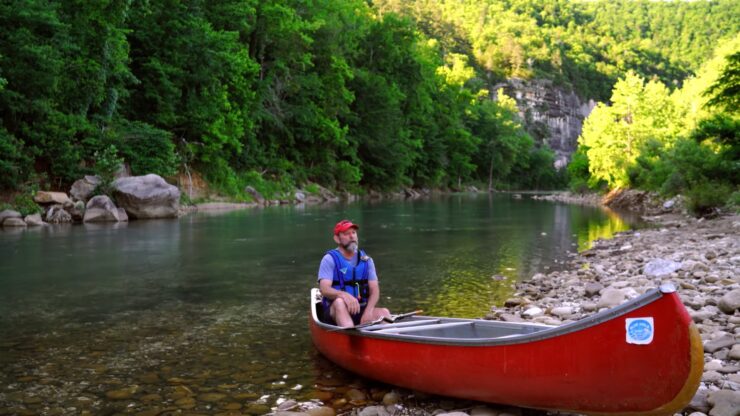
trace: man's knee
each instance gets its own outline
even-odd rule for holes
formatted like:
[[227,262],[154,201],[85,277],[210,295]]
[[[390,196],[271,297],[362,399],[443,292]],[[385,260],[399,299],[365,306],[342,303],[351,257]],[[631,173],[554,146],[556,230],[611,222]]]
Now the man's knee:
[[390,316],[390,312],[389,309],[385,308],[378,308],[378,312],[380,316]]
[[343,299],[339,298],[337,298],[332,302],[331,309],[333,311],[346,311],[347,309],[346,303],[345,303]]

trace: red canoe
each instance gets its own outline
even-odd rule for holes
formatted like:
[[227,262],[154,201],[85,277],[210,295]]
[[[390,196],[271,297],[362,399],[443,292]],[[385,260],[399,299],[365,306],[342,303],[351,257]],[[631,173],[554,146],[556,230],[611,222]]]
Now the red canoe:
[[671,414],[684,408],[696,392],[703,372],[703,349],[700,335],[672,286],[664,285],[626,303],[575,322],[555,327],[542,325],[481,320],[412,316],[390,324],[378,324],[359,329],[343,329],[318,321],[321,305],[319,289],[312,290],[310,329],[314,344],[323,355],[344,368],[367,377],[418,391],[472,400],[534,408],[591,414]]

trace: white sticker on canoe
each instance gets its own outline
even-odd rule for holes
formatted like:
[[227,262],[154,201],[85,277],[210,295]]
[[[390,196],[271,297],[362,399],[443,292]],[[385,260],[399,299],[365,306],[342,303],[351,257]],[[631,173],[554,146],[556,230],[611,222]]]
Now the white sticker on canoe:
[[654,321],[653,317],[646,317],[642,318],[626,318],[626,342],[632,344],[637,344],[642,345],[649,344],[652,342],[654,334]]

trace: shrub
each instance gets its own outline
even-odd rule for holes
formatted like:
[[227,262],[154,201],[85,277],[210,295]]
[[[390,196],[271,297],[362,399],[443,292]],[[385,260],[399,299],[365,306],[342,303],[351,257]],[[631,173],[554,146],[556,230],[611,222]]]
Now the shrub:
[[696,184],[690,187],[686,193],[687,207],[694,215],[701,216],[706,216],[715,213],[718,208],[723,206],[730,201],[730,197],[732,193],[732,189],[729,185],[712,183],[704,181]]
[[133,175],[142,175],[152,173],[162,176],[170,176],[177,173],[179,162],[172,139],[172,134],[142,122],[123,122],[116,127],[117,142],[120,147],[120,151],[131,168]]
[[98,186],[96,192],[111,195],[110,186],[124,159],[118,156],[118,151],[115,145],[109,145],[109,146],[100,151],[96,151],[94,155],[94,172],[101,178],[101,182]]

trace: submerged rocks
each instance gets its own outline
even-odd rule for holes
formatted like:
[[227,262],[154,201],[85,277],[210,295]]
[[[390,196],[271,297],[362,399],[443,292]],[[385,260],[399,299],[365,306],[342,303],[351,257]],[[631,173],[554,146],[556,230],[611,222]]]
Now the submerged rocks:
[[129,216],[136,219],[155,218],[173,218],[178,217],[180,193],[176,186],[170,185],[157,175],[151,174],[145,176],[127,177],[118,179],[112,183],[114,197],[120,207],[124,208]]

